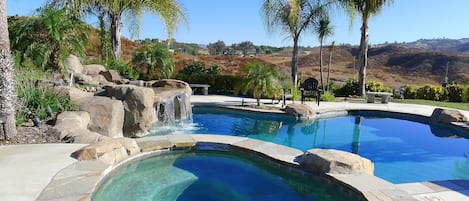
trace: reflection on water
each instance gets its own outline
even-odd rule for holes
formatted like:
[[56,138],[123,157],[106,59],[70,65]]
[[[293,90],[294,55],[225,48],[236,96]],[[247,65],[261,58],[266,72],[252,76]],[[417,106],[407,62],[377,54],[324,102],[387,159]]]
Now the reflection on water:
[[380,118],[365,116],[348,116],[299,122],[292,118],[278,115],[264,115],[242,112],[221,111],[213,110],[194,110],[194,123],[198,127],[190,133],[215,134],[243,136],[284,145],[305,151],[313,148],[336,149],[358,154],[373,161],[375,165],[375,175],[396,183],[425,181],[431,180],[463,179],[469,176],[469,165],[464,153],[469,153],[469,140],[463,138],[443,137],[437,136],[455,136],[447,128],[438,128],[436,135],[431,132],[436,128],[426,124],[391,118]]

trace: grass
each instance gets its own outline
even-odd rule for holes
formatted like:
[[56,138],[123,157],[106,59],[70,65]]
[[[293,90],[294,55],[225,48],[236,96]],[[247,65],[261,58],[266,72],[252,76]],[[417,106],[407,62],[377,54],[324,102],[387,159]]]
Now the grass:
[[435,101],[416,99],[393,99],[393,102],[402,103],[416,104],[427,105],[442,107],[452,108],[457,109],[464,110],[468,110],[469,112],[469,103],[461,103],[449,102]]

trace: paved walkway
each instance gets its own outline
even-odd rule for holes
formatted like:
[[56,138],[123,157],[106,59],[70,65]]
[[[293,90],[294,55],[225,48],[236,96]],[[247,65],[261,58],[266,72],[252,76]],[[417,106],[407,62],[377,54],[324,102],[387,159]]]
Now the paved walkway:
[[1,180],[0,185],[0,200],[5,201],[31,201],[36,199],[44,188],[48,185],[53,177],[62,169],[77,161],[70,157],[71,153],[85,145],[79,144],[41,144],[43,145],[34,144],[30,145],[20,145],[0,146],[0,176]]
[[[70,157],[71,153],[85,145],[78,144],[47,144],[43,145],[22,145],[0,146],[0,200],[5,201],[34,201],[44,188],[58,172],[76,161],[76,160]],[[337,110],[360,109],[374,109],[425,115],[429,117],[435,107],[430,106],[394,103],[384,104],[369,104],[364,102],[321,102],[319,107],[312,102],[306,103],[317,110]],[[212,104],[229,105],[239,105],[243,102],[246,104],[255,104],[255,99],[213,95],[195,95],[191,97],[191,102],[196,105]],[[262,100],[261,103],[271,104],[272,100]],[[469,117],[469,111],[460,111],[464,114]],[[281,107],[280,103],[273,105]]]

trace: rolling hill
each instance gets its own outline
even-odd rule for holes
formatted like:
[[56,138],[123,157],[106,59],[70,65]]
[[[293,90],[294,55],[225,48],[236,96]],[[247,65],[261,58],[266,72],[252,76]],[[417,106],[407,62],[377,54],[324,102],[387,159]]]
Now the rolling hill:
[[[421,85],[428,84],[433,84],[437,85],[441,84],[444,80],[446,68],[448,65],[448,77],[450,82],[462,83],[469,81],[469,39],[452,40],[446,39],[437,39],[435,40],[421,40],[411,43],[407,43],[383,45],[378,45],[374,46],[369,49],[369,61],[367,71],[367,80],[384,82],[386,86],[390,86],[396,88],[405,84]],[[192,56],[185,54],[174,53],[176,72],[183,68],[186,64],[196,60],[204,62],[208,66],[215,64],[221,68],[223,74],[240,75],[242,66],[249,61],[261,61],[273,66],[283,71],[290,71],[291,55],[291,50],[287,49],[273,54],[253,57],[225,56]],[[344,82],[351,77],[357,77],[358,74],[354,59],[358,52],[357,47],[349,46],[338,46],[333,49],[333,54],[331,66],[331,80],[338,82]],[[319,48],[313,48],[300,52],[299,63],[299,77],[303,80],[308,77],[314,77],[319,78]],[[132,52],[140,45],[124,39],[123,47],[125,59],[130,60]],[[324,47],[324,70],[326,70],[329,62],[329,47]]]

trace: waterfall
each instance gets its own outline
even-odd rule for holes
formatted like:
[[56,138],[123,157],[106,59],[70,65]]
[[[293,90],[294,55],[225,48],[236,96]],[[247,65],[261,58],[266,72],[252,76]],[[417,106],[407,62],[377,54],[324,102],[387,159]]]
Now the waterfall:
[[155,134],[164,134],[181,131],[192,130],[194,127],[192,121],[192,110],[190,102],[190,97],[187,93],[183,92],[184,93],[170,94],[161,94],[163,98],[162,98],[160,102],[156,102],[154,106],[156,115],[156,122],[151,132]]

